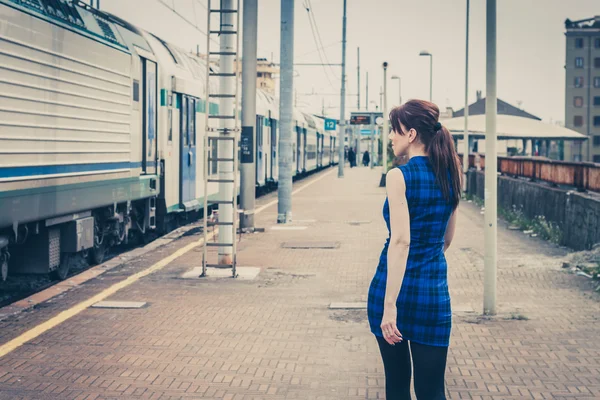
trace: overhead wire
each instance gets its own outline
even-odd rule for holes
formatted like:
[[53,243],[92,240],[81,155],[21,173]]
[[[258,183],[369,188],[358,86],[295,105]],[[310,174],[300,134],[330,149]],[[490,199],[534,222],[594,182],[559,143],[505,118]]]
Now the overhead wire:
[[[311,28],[311,32],[316,46],[319,58],[322,64],[326,64],[321,54],[321,52],[315,31],[315,27],[313,26],[313,22],[310,16],[310,9],[308,5],[308,1],[306,0],[305,0],[304,7],[305,7],[308,14],[309,22]],[[322,65],[323,69],[325,73],[325,77],[326,77],[329,83],[330,87],[334,88],[333,84],[331,81],[329,74],[325,65]]]
[[[319,41],[321,49],[325,48],[324,47],[321,37],[313,10],[311,0],[306,0],[306,2],[309,8],[309,15],[312,16],[314,23],[317,35],[317,37]],[[325,51],[323,51],[323,54],[325,59],[328,66],[335,78],[339,78],[334,71],[330,64],[331,64],[329,60]]]

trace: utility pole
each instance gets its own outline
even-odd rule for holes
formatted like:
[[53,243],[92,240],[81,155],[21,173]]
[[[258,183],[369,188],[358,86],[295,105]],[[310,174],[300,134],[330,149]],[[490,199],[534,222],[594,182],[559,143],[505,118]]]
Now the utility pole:
[[370,169],[374,169],[374,147],[375,125],[375,114],[371,112],[370,115],[370,148],[369,152],[370,157],[369,161],[370,165]]
[[294,52],[294,0],[281,0],[281,38],[280,49],[281,59],[280,82],[280,119],[281,127],[280,132],[278,166],[279,170],[278,195],[278,212],[277,223],[287,223],[292,221],[292,162],[293,158],[292,137],[293,74]]
[[256,173],[255,168],[255,136],[256,112],[257,42],[257,17],[258,11],[257,0],[244,0],[243,11],[242,87],[242,109],[241,158],[240,173],[241,177],[240,200],[241,207],[244,211],[241,223],[241,228],[250,232],[254,230],[255,192]]
[[368,101],[369,95],[368,84],[369,78],[368,80],[369,74],[368,76],[368,71],[366,71],[366,105],[365,110],[368,111],[369,109],[369,99]]
[[357,111],[360,111],[360,49],[358,46],[357,51],[357,85],[358,89],[357,106]]
[[486,133],[485,193],[485,214],[484,219],[485,223],[484,232],[485,251],[484,260],[484,315],[496,315],[497,249],[497,179],[496,126],[497,104],[496,69],[496,0],[487,0],[486,17]]
[[[234,57],[228,54],[236,54],[236,34],[223,34],[220,38],[220,73],[227,74],[234,74]],[[224,161],[218,161],[219,181],[219,195],[221,199],[228,200],[233,198],[233,185],[228,182],[233,181],[235,173],[232,162]],[[236,216],[232,204],[219,204],[219,222],[232,222]],[[233,115],[238,111],[234,109],[235,99],[231,97],[220,98],[220,115]],[[225,75],[219,78],[220,93],[230,94],[235,92],[236,81]],[[228,159],[233,153],[233,141],[222,140],[218,147],[218,159]],[[234,13],[223,13],[221,17],[220,26],[220,31],[234,31]],[[232,264],[232,254],[233,248],[228,246],[219,247],[219,264]],[[233,243],[234,237],[232,230],[226,229],[219,229],[219,243]],[[235,127],[235,121],[231,119],[220,119],[220,125],[221,131],[219,136],[227,136],[225,129],[232,131]],[[235,9],[233,0],[221,0],[221,9],[228,10]]]
[[469,159],[470,147],[469,142],[468,119],[469,114],[468,103],[468,75],[469,53],[469,18],[470,0],[466,0],[466,44],[465,67],[465,96],[464,119],[464,131],[463,138],[464,142],[463,161],[463,192],[467,192],[467,175],[469,167]]
[[342,63],[341,86],[341,96],[340,117],[338,133],[338,155],[339,159],[338,168],[338,178],[343,178],[344,174],[344,156],[345,120],[345,98],[346,90],[345,86],[346,56],[346,24],[347,0],[343,0],[343,28],[342,51]]
[[383,128],[381,133],[382,155],[382,174],[380,182],[380,186],[386,186],[387,162],[387,145],[388,141],[387,137],[389,128],[388,127],[387,102],[387,71],[388,63],[384,61],[383,66],[383,106],[382,110],[383,124]]

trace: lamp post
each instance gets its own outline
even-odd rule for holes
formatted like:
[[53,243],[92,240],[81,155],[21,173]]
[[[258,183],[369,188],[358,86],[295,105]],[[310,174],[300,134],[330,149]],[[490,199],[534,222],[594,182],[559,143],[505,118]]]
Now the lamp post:
[[429,56],[430,58],[430,97],[429,99],[431,103],[432,99],[432,59],[433,57],[431,53],[425,50],[423,51],[421,51],[419,55],[422,56]]
[[388,133],[389,127],[388,129],[387,102],[387,71],[388,63],[384,61],[383,66],[383,75],[384,79],[383,86],[383,107],[382,112],[383,122],[383,128],[381,134],[382,158],[382,175],[380,181],[380,186],[385,186],[386,177],[387,171],[387,153]]
[[402,104],[401,87],[401,77],[397,76],[398,75],[394,75],[390,78],[393,80],[398,80],[399,84],[399,104],[397,105],[401,105]]

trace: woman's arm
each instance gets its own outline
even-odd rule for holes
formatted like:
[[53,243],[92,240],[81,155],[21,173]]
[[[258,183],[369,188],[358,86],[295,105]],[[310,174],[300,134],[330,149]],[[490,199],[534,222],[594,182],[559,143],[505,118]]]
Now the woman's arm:
[[453,239],[455,231],[456,225],[457,213],[458,209],[459,208],[455,209],[450,218],[447,227],[444,239],[444,252],[449,248]]
[[396,323],[397,312],[396,303],[401,287],[405,273],[410,245],[410,223],[408,206],[406,196],[406,187],[403,173],[398,169],[393,169],[386,175],[386,183],[390,215],[390,225],[391,235],[387,257],[387,276],[384,306],[384,314],[381,327],[386,341],[391,344],[401,341],[401,333],[397,330]]

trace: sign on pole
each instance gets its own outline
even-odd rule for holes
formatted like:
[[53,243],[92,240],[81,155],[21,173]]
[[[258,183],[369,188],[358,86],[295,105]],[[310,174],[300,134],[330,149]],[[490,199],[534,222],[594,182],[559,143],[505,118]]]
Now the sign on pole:
[[337,121],[334,119],[325,119],[325,130],[328,131],[336,130],[337,125]]

